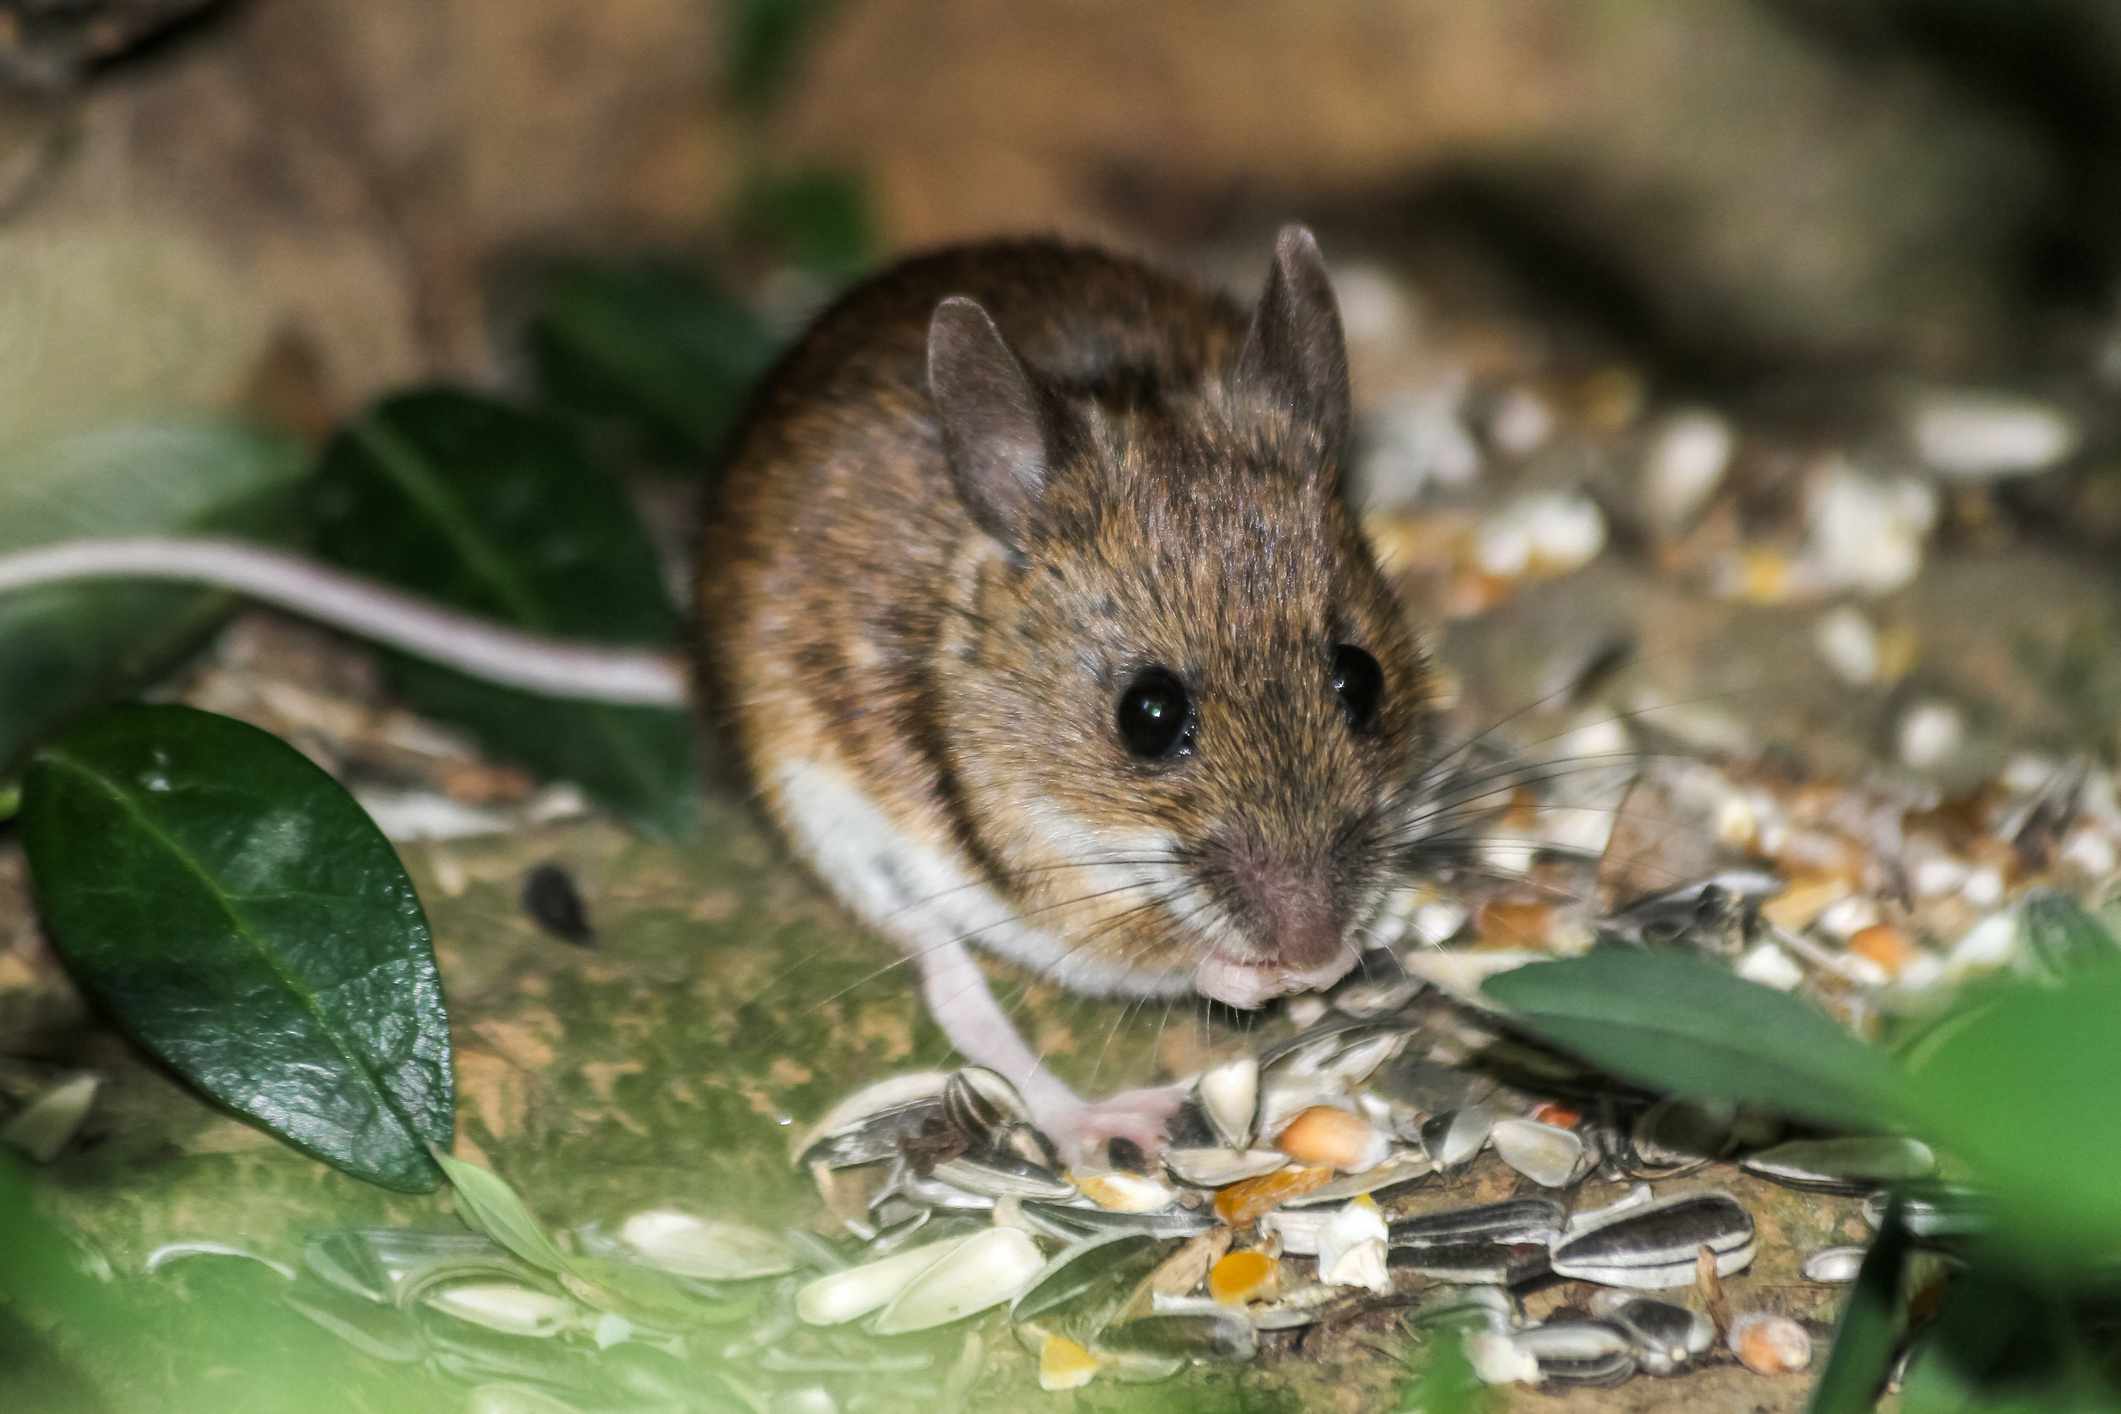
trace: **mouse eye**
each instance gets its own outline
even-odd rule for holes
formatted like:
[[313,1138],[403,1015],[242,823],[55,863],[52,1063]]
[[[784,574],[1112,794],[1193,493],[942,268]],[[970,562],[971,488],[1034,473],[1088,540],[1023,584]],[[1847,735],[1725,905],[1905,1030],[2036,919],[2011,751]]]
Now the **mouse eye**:
[[1384,684],[1381,667],[1372,655],[1357,646],[1341,644],[1334,650],[1331,678],[1332,687],[1341,700],[1352,728],[1358,732],[1367,731],[1374,725]]
[[1136,756],[1153,759],[1172,757],[1190,750],[1192,739],[1192,716],[1188,695],[1179,680],[1165,668],[1151,667],[1137,675],[1119,699],[1115,723],[1128,750]]

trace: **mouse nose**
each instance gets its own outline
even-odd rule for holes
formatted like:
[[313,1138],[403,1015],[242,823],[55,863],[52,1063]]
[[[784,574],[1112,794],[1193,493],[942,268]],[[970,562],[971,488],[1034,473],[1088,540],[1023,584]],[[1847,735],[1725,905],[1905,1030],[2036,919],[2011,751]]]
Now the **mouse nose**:
[[1325,861],[1297,860],[1254,846],[1241,846],[1232,851],[1231,870],[1239,898],[1256,921],[1258,944],[1286,971],[1293,974],[1319,973],[1339,961],[1345,952],[1346,916]]

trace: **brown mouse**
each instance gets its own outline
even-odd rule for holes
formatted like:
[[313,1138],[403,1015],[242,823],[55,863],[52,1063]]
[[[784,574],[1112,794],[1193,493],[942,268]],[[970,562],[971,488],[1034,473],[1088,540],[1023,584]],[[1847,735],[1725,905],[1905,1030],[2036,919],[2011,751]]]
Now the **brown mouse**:
[[1281,232],[1265,291],[1253,311],[1145,266],[1088,248],[1044,242],[973,245],[914,259],[844,298],[781,364],[738,442],[702,559],[706,659],[745,765],[774,820],[839,897],[916,962],[930,1011],[962,1054],[1015,1080],[1047,1133],[1078,1152],[1116,1134],[1154,1144],[1172,1099],[1160,1090],[1084,1104],[1042,1066],[996,1002],[965,946],[975,943],[1084,992],[1139,997],[1199,993],[1240,1008],[1333,982],[1349,969],[1389,885],[1429,727],[1429,668],[1341,493],[1350,403],[1341,323],[1315,240],[1294,226]]
[[[960,1052],[1017,1083],[1040,1125],[1075,1157],[1117,1134],[1154,1146],[1177,1096],[1166,1088],[1083,1102],[1020,1039],[967,948],[974,943],[1084,992],[1142,997],[1200,994],[1240,1008],[1331,983],[1348,970],[1397,870],[1432,732],[1429,669],[1342,496],[1349,399],[1341,323],[1315,240],[1293,226],[1279,236],[1264,293],[1252,310],[1141,264],[1086,247],[1039,240],[968,245],[912,259],[862,284],[827,311],[762,384],[709,517],[701,581],[702,649],[720,717],[768,811],[821,879],[918,966],[929,1010]],[[541,691],[612,700],[676,702],[687,694],[684,665],[650,652],[550,642],[487,625],[288,555],[230,542],[140,539],[67,543],[0,558],[0,589],[94,575],[196,579],[226,585],[476,673]]]

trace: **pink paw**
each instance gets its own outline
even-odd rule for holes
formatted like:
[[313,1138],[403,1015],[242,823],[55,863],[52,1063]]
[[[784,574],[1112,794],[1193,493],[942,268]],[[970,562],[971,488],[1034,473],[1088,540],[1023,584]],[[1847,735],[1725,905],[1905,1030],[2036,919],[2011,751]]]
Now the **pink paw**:
[[1165,1148],[1168,1123],[1187,1093],[1184,1085],[1166,1085],[1121,1092],[1092,1102],[1072,1098],[1034,1112],[1033,1122],[1052,1140],[1066,1164],[1102,1166],[1107,1160],[1106,1145],[1113,1138],[1123,1138],[1138,1146],[1145,1155],[1155,1157]]

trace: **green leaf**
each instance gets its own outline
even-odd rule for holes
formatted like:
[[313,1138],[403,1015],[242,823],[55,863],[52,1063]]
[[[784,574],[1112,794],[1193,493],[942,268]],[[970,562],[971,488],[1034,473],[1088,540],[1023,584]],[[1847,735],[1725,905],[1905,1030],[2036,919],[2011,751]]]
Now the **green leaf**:
[[[128,534],[226,532],[267,535],[292,523],[292,491],[306,467],[298,445],[233,420],[171,418],[105,425],[0,450],[0,554],[69,538]],[[37,741],[83,710],[123,695],[161,673],[234,604],[229,595],[156,584],[113,582],[55,586],[0,596],[0,770],[17,761]]]
[[571,265],[551,271],[542,285],[526,337],[543,396],[550,404],[621,435],[621,450],[707,474],[756,383],[777,353],[778,340],[749,310],[688,270],[664,262],[619,266]]
[[1896,1124],[1904,1113],[1901,1077],[1886,1057],[1807,1004],[1787,995],[1741,980],[1719,965],[1684,955],[1605,946],[1577,959],[1530,965],[1489,979],[1483,991],[1526,1029],[1625,1078],[1678,1093],[1770,1108],[1791,1116],[1862,1129]]
[[432,1157],[450,1181],[465,1221],[529,1265],[556,1275],[572,1272],[575,1262],[554,1244],[539,1221],[509,1184],[487,1168],[436,1150]]
[[1861,1267],[1840,1318],[1827,1362],[1813,1391],[1808,1408],[1811,1414],[1860,1414],[1873,1408],[1887,1381],[1903,1321],[1903,1279],[1911,1250],[1897,1201],[1891,1201]]
[[[352,420],[328,446],[316,478],[314,509],[320,551],[338,565],[533,633],[667,649],[680,642],[679,620],[662,581],[655,551],[620,487],[584,457],[565,424],[468,393],[436,389],[389,397]],[[400,654],[389,654],[393,686],[420,711],[461,724],[497,750],[548,776],[569,778],[650,833],[683,837],[696,826],[698,782],[693,721],[688,711],[564,701],[504,689]]]
[[2048,1261],[2065,1265],[2113,1260],[2121,1250],[2121,1107],[2112,1102],[2121,1091],[2121,1046],[2115,1039],[2116,1018],[2121,1016],[2121,966],[2079,973],[2063,988],[2023,985],[1988,993],[1985,1010],[1924,1048],[1914,1067],[1909,1091],[1924,1134],[1965,1162],[1978,1182],[1993,1190],[2006,1228]]
[[1409,1374],[1398,1383],[1396,1408],[1409,1414],[1477,1414],[1497,1406],[1499,1395],[1480,1381],[1465,1350],[1463,1333],[1449,1330],[1436,1332],[1409,1361]]
[[145,1047],[206,1093],[295,1146],[359,1177],[406,1192],[433,1189],[439,1178],[426,1149],[451,1139],[454,1101],[449,1030],[428,927],[411,884],[387,841],[346,792],[302,755],[263,730],[176,705],[106,709],[33,754],[26,776],[21,826],[40,914],[71,971]]
[[745,192],[739,223],[747,236],[766,245],[790,263],[827,279],[844,280],[862,272],[876,261],[880,244],[867,188],[856,176],[827,168],[761,177]]
[[437,1151],[432,1155],[450,1180],[466,1222],[530,1265],[559,1277],[570,1293],[600,1309],[613,1310],[647,1324],[679,1328],[735,1321],[757,1309],[755,1301],[707,1299],[658,1269],[608,1258],[572,1255],[561,1251],[523,1200],[507,1182],[487,1168]]

